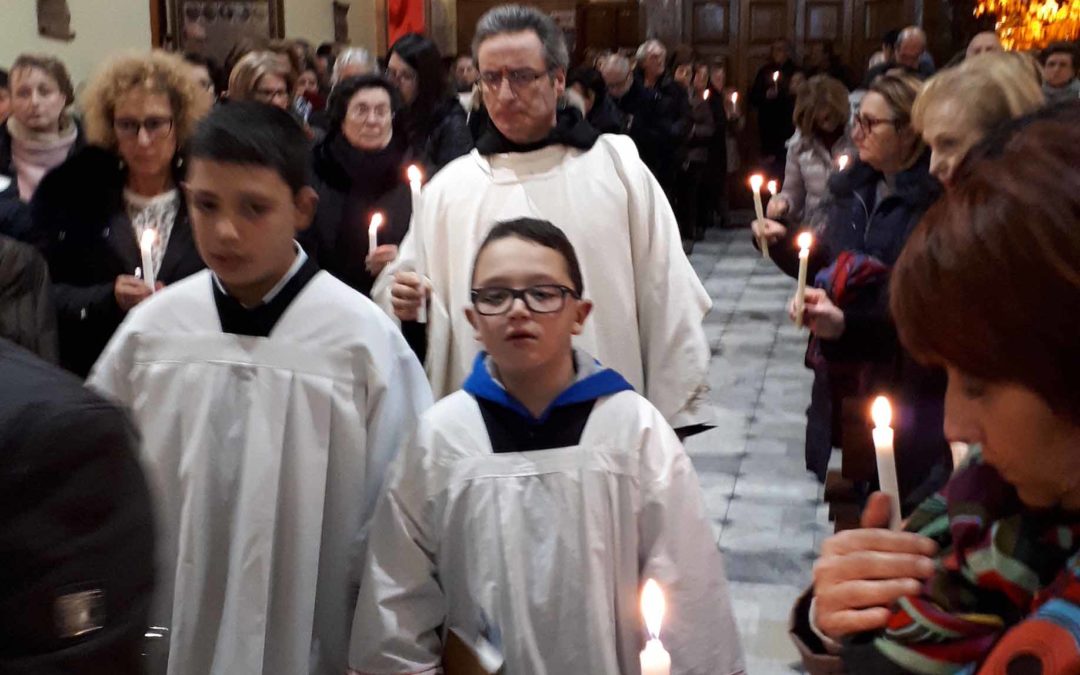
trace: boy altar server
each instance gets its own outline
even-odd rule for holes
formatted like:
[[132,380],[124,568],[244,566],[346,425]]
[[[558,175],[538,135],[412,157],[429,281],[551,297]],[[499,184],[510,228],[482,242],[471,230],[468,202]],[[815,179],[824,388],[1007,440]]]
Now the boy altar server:
[[310,223],[318,199],[306,180],[307,146],[305,135],[287,112],[257,103],[234,103],[217,108],[200,125],[191,142],[186,191],[197,246],[209,269],[161,292],[133,312],[119,329],[91,374],[89,384],[130,407],[143,436],[142,458],[157,509],[159,585],[152,616],[153,624],[169,629],[168,675],[340,674],[345,668],[350,627],[368,523],[386,468],[432,398],[423,371],[393,323],[371,302],[313,265],[293,237]]
[[563,675],[570,673],[638,673],[644,633],[638,597],[645,578],[655,578],[666,591],[669,609],[662,634],[675,674],[730,675],[744,669],[721,560],[691,463],[662,414],[617,374],[571,346],[571,337],[581,332],[593,305],[582,297],[582,272],[566,234],[546,221],[523,219],[497,224],[480,245],[473,272],[469,321],[483,347],[462,390],[442,400],[422,418],[417,434],[397,458],[373,519],[369,551],[354,620],[350,667],[364,674],[436,673],[449,629],[465,636],[498,635],[505,662],[503,672]]

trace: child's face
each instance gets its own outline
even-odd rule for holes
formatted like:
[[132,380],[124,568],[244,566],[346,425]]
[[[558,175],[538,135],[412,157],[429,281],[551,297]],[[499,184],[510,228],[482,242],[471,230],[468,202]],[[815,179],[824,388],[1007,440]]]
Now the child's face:
[[[530,310],[523,299],[514,298],[508,311],[501,315],[486,316],[479,313],[475,306],[466,309],[466,314],[475,331],[475,336],[491,356],[500,371],[506,373],[530,372],[540,368],[555,367],[561,359],[570,357],[572,336],[580,334],[592,307],[590,301],[577,299],[566,293],[563,309],[549,313],[538,313]],[[566,261],[558,251],[523,239],[509,237],[493,242],[484,249],[477,262],[472,285],[474,289],[504,288],[523,289],[542,285],[574,287],[568,273]]]
[[318,199],[313,189],[306,187],[295,194],[277,171],[269,167],[221,162],[197,158],[192,160],[184,186],[197,247],[205,263],[218,276],[229,292],[238,297],[253,294],[257,300],[272,288],[288,270],[295,259],[294,236],[310,225]]

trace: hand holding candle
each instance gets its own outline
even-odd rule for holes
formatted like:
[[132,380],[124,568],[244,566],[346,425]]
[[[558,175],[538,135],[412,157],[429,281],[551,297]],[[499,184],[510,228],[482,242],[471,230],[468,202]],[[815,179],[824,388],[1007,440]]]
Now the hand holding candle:
[[381,212],[377,212],[372,215],[368,232],[369,234],[369,255],[378,247],[377,234],[379,227],[383,224],[384,218]]
[[872,405],[871,416],[875,426],[872,432],[875,449],[880,491],[890,497],[890,529],[899,529],[901,521],[899,493],[894,450],[894,432],[890,426],[892,419],[891,405],[885,396],[877,396]]
[[660,629],[665,609],[665,602],[662,591],[654,579],[647,580],[642,592],[641,605],[642,612],[649,635],[645,648],[640,654],[640,662],[642,675],[670,675],[671,669],[671,660],[670,656],[663,646],[659,638]]
[[142,269],[144,281],[148,289],[153,293],[155,290],[155,273],[153,263],[153,249],[156,242],[156,234],[154,230],[150,229],[145,229],[141,236],[140,242]]
[[813,238],[809,232],[804,232],[799,234],[796,241],[800,249],[798,256],[799,260],[797,292],[795,300],[795,320],[796,326],[801,328],[803,325],[803,317],[805,310],[805,298],[808,268],[808,260]]
[[[756,219],[760,221],[764,220],[763,206],[760,193],[764,180],[762,174],[755,174],[750,177],[750,184],[753,195],[754,201]],[[769,259],[768,242],[764,237],[760,237],[758,242],[764,259]]]

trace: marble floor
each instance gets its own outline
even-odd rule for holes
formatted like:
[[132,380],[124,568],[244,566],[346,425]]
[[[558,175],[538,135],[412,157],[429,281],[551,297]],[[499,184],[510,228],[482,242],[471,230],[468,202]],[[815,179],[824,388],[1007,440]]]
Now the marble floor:
[[710,372],[711,395],[721,420],[719,427],[687,439],[686,446],[698,472],[714,527],[724,556],[750,675],[787,675],[801,671],[796,653],[787,636],[787,617],[793,601],[810,580],[810,569],[822,539],[831,532],[818,483],[804,468],[803,437],[812,376],[802,365],[807,333],[797,330],[786,316],[786,304],[794,291],[794,281],[780,272],[752,247],[748,230],[712,230],[706,241],[698,243],[690,259],[714,302],[704,326],[713,350]]

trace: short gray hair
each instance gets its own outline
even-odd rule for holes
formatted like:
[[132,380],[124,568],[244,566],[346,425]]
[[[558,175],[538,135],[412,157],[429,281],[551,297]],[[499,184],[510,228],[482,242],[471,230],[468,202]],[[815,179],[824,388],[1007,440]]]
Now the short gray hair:
[[340,71],[349,64],[356,63],[371,68],[372,72],[377,74],[379,69],[377,64],[368,50],[357,47],[350,47],[341,51],[334,63],[332,75],[332,84],[338,83]]
[[667,55],[667,49],[663,42],[655,38],[651,38],[642,43],[637,50],[635,56],[635,61],[639,62],[643,60],[651,47],[657,47]]
[[490,10],[481,17],[477,24],[472,46],[472,51],[475,61],[479,65],[478,50],[484,41],[501,34],[531,31],[535,33],[542,44],[546,66],[550,70],[560,69],[565,70],[569,67],[569,55],[564,36],[562,31],[551,17],[536,8],[518,5],[501,5]]
[[912,38],[917,38],[921,40],[924,46],[927,44],[927,36],[924,30],[917,26],[907,26],[899,32],[894,48],[899,49],[903,43]]

